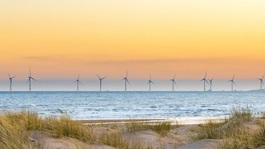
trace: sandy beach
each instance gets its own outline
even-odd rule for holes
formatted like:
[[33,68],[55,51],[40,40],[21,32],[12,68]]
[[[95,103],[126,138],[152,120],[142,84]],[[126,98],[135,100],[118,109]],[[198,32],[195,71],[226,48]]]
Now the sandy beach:
[[83,120],[73,120],[65,114],[60,117],[40,117],[37,113],[28,111],[14,112],[8,112],[0,114],[0,131],[1,137],[0,144],[0,148],[11,149],[15,148],[28,149],[59,149],[111,149],[115,148],[120,149],[214,149],[247,148],[260,149],[264,148],[265,142],[265,114],[256,117],[248,108],[232,110],[230,115],[226,118],[214,117],[194,117],[163,119],[115,119]]
[[198,117],[166,119],[124,119],[90,120],[84,120],[76,121],[86,127],[92,128],[93,138],[86,141],[70,137],[60,137],[58,138],[51,134],[43,131],[31,131],[29,137],[32,147],[40,146],[45,149],[73,149],[77,148],[92,149],[112,149],[116,148],[143,149],[148,148],[153,149],[215,149],[238,148],[254,148],[260,149],[264,148],[264,141],[257,141],[264,138],[265,119],[262,117],[255,117],[243,110],[225,119],[218,117]]
[[[197,148],[216,148],[219,141],[217,140],[208,140],[210,139],[203,140],[195,144],[189,144],[192,142],[190,137],[195,131],[200,129],[199,125],[205,123],[210,120],[222,121],[221,119],[212,117],[207,118],[197,117],[199,118],[190,117],[188,118],[182,118],[160,119],[121,119],[81,120],[77,121],[87,126],[92,126],[93,132],[98,136],[105,133],[117,133],[122,132],[121,137],[129,142],[133,142],[140,145],[141,143],[141,148],[160,148],[173,149],[178,148],[182,149]],[[47,134],[42,132],[37,132],[35,131],[31,133],[31,139],[41,143],[44,148],[50,149],[64,148],[66,149],[77,148],[107,149],[118,148],[112,146],[99,143],[91,144],[89,145],[79,141],[68,138],[55,138]],[[165,123],[170,123],[172,128],[165,134],[161,134],[157,131],[146,128],[140,128],[144,125],[153,125],[162,124]],[[127,130],[131,128],[133,130]]]

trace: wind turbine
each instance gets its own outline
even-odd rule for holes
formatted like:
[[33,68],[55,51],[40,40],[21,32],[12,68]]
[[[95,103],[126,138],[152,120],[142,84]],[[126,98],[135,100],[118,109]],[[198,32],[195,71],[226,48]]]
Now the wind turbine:
[[77,80],[73,83],[77,83],[77,91],[79,91],[79,84],[83,84],[82,83],[80,80],[80,77],[79,74]]
[[152,80],[151,81],[151,76],[150,74],[150,79],[149,79],[147,84],[149,84],[149,91],[151,91],[151,85],[154,84]]
[[261,77],[263,78],[258,78],[258,79],[260,82],[260,88],[262,91],[264,84],[263,80],[265,75],[265,74]]
[[16,77],[14,76],[11,77],[8,73],[10,84],[10,91],[12,91],[12,89],[13,79]]
[[126,77],[123,78],[124,82],[125,80],[125,91],[127,91],[127,82],[130,86],[130,83],[128,79],[128,71],[127,70]]
[[205,82],[204,83],[204,91],[206,91],[206,83],[210,84],[209,83],[207,80],[207,72],[206,72],[204,77],[201,81]]
[[236,85],[235,80],[234,82],[235,74],[232,79],[228,81],[231,82],[231,91],[234,91],[234,85]]
[[31,72],[31,68],[29,68],[29,71],[30,75],[28,76],[29,90],[30,92],[32,90],[31,86],[31,82],[32,80],[36,81],[32,76]]
[[102,78],[98,75],[96,76],[99,78],[100,84],[100,91],[102,91],[102,80],[103,80],[108,77],[106,76]]
[[176,74],[175,73],[173,79],[169,80],[172,81],[172,91],[174,91],[174,88],[176,84],[175,78]]
[[213,82],[214,78],[210,79],[209,78],[210,90],[211,92],[212,90]]

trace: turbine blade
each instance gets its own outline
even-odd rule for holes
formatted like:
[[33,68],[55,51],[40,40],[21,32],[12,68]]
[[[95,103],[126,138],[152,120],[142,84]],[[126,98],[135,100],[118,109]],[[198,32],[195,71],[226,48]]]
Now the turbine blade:
[[152,80],[151,83],[155,85],[155,84]]
[[130,84],[130,83],[128,79],[125,80],[128,82],[129,86]]
[[36,79],[32,78],[31,77],[32,80],[37,81]]
[[13,79],[17,76],[16,75],[11,78]]
[[9,78],[11,78],[10,74],[8,74]]
[[261,79],[263,80],[265,75],[265,73]]
[[97,73],[97,77],[100,79],[101,79],[99,75]]
[[208,85],[210,83],[206,80],[204,81],[207,82]]
[[102,78],[102,80],[108,77],[106,76]]

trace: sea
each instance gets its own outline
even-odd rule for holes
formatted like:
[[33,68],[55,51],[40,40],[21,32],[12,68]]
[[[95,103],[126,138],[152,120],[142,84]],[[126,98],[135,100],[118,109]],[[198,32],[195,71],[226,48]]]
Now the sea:
[[237,91],[239,92],[226,92],[222,91],[216,92],[201,92],[197,91],[189,92],[160,92],[156,91],[152,92],[130,91],[126,92],[112,92],[108,91],[104,92],[70,92],[40,91],[36,92],[0,92],[0,112],[13,111],[19,111],[24,110],[36,112],[41,116],[45,117],[50,116],[58,116],[65,114],[76,120],[101,119],[125,119],[142,118],[146,119],[159,118],[199,117],[219,117],[228,116],[233,109],[249,108],[253,113],[258,115],[265,111],[265,92]]

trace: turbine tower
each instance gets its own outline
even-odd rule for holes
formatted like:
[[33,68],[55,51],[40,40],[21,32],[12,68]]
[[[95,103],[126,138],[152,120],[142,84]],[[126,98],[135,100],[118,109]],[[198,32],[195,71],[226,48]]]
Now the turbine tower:
[[263,79],[264,79],[265,74],[260,78],[257,79],[260,81],[260,88],[262,91],[264,84]]
[[173,79],[169,80],[172,81],[172,91],[174,91],[174,88],[176,84],[175,78],[176,74],[175,73]]
[[30,72],[28,79],[29,87],[29,91],[33,90],[32,89],[31,86],[32,80],[36,81],[32,76],[31,72],[31,68],[29,68],[29,74]]
[[13,80],[15,77],[16,76],[10,77],[12,76],[8,74],[10,83],[10,91],[12,91],[12,88]]
[[210,79],[209,78],[210,90],[211,92],[212,90],[213,82],[214,78]]
[[128,79],[128,71],[127,70],[126,77],[123,78],[124,82],[125,80],[125,91],[127,91],[127,82],[130,86],[130,83]]
[[150,79],[149,79],[147,84],[149,84],[149,91],[151,91],[151,85],[154,84],[151,78],[151,76],[150,74]]
[[231,91],[234,91],[234,85],[236,85],[235,80],[234,82],[235,74],[232,79],[228,81],[231,82]]
[[204,91],[206,91],[206,83],[209,84],[209,82],[207,80],[207,72],[206,72],[204,77],[201,81],[205,82],[204,83]]
[[82,83],[80,80],[80,77],[79,74],[77,80],[73,83],[77,83],[77,91],[79,91],[79,84],[83,84]]
[[100,91],[102,91],[102,80],[103,80],[108,77],[106,76],[102,78],[98,75],[96,76],[99,78],[100,84]]

